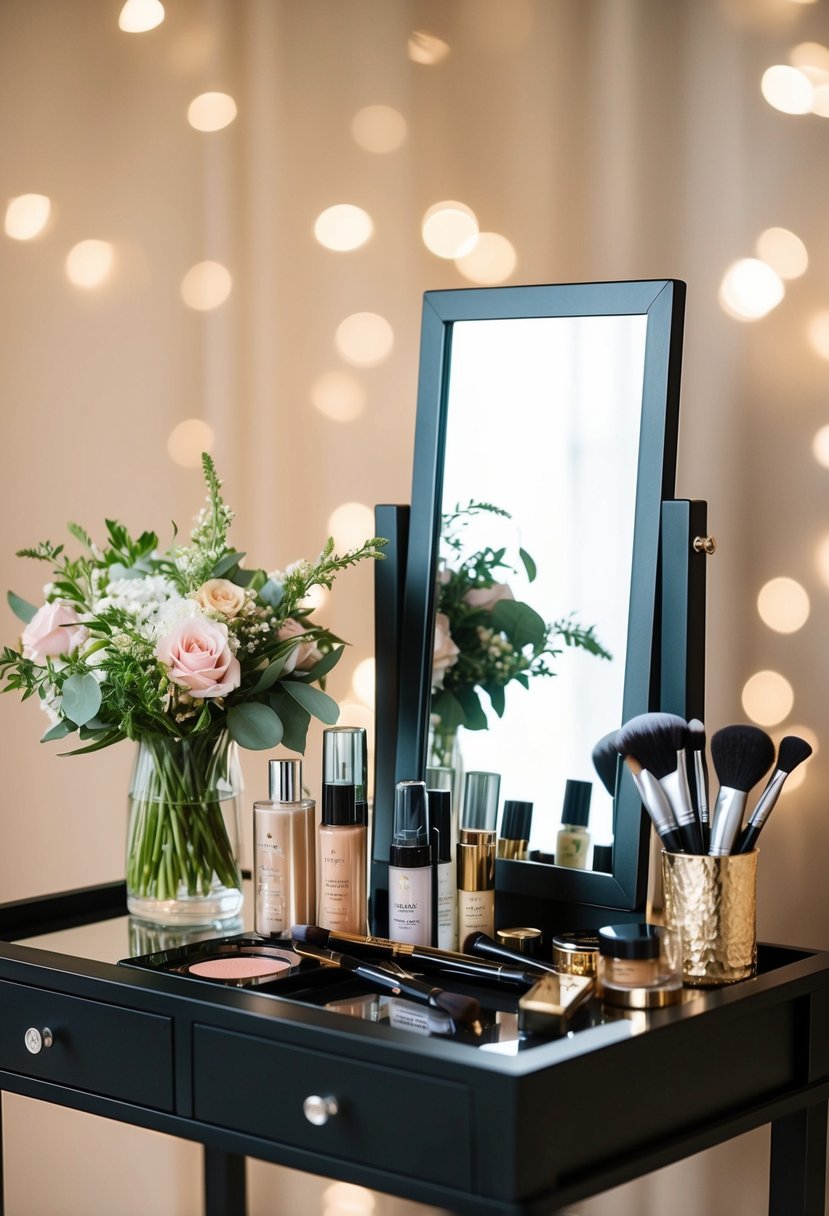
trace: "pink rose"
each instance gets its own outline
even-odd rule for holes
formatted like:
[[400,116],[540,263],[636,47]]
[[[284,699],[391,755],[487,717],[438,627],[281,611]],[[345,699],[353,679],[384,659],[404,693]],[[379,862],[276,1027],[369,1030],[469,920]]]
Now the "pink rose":
[[80,623],[76,610],[70,605],[58,602],[53,602],[42,605],[26,626],[22,634],[23,656],[42,664],[46,658],[71,654],[88,636],[88,630]]
[[491,611],[497,602],[506,599],[511,600],[515,598],[508,584],[494,583],[493,586],[471,589],[464,594],[464,602],[472,608]]
[[446,671],[456,663],[460,650],[450,635],[449,620],[448,615],[438,612],[436,616],[432,670],[432,689],[442,688]]
[[[284,674],[289,674],[295,670],[309,670],[322,658],[322,654],[314,643],[306,640],[300,643],[292,650],[288,654],[282,670]],[[292,618],[288,618],[277,632],[277,640],[284,641],[303,635],[308,628]]]
[[203,618],[191,618],[183,621],[156,643],[155,656],[167,667],[169,680],[188,690],[193,698],[220,697],[226,695],[238,687],[241,681],[241,670],[239,662],[232,654],[229,647],[227,625]]

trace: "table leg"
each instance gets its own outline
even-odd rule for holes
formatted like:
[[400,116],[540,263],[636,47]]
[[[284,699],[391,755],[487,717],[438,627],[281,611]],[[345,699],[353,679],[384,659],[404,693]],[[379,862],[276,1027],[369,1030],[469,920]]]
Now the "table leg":
[[203,1150],[204,1156],[204,1208],[205,1216],[246,1216],[247,1211],[246,1192],[246,1160],[244,1156],[219,1150],[206,1145]]
[[4,1197],[4,1186],[3,1163],[4,1150],[3,1133],[2,1110],[3,1094],[0,1090],[0,1216],[2,1216],[5,1210]]
[[825,1101],[796,1112],[772,1123],[769,1204],[769,1216],[825,1216],[827,1139],[827,1105]]

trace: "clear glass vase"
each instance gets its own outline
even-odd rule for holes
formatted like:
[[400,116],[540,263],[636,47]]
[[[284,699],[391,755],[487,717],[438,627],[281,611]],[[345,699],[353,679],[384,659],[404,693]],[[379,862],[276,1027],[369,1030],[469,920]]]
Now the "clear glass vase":
[[237,917],[243,901],[242,883],[239,865],[239,801],[242,785],[237,747],[226,732],[180,739],[169,736],[150,736],[140,740],[130,783],[126,867],[128,909],[132,915],[159,925],[186,926],[217,924]]

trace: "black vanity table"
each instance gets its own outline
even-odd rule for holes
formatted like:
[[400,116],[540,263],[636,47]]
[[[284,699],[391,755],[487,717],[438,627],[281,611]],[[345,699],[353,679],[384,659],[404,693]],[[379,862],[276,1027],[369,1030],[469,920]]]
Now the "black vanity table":
[[[724,989],[691,995],[675,1008],[592,1026],[510,1055],[348,1018],[322,1008],[115,965],[116,960],[141,951],[126,916],[122,883],[0,907],[0,1085],[1,1089],[200,1142],[205,1146],[206,1209],[210,1216],[242,1216],[245,1210],[244,1157],[251,1156],[475,1216],[542,1216],[768,1123],[772,1126],[769,1212],[776,1216],[820,1216],[824,1209],[829,1053],[829,954],[762,945],[758,978]],[[33,1054],[25,1040],[30,1027],[44,1034],[41,1050]],[[308,1098],[335,1099],[330,1112]]]

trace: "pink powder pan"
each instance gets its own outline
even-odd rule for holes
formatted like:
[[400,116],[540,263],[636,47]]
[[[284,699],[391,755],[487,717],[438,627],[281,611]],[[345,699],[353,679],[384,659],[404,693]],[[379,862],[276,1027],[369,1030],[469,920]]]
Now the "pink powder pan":
[[191,975],[228,982],[235,982],[277,975],[292,968],[292,961],[283,957],[267,958],[259,956],[229,956],[203,960],[189,965],[187,971]]

